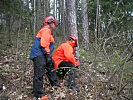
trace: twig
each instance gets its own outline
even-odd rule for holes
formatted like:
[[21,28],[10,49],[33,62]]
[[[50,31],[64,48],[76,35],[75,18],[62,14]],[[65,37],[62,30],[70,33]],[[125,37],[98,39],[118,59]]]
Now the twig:
[[117,93],[119,95],[122,91],[130,82],[129,82],[125,84]]
[[119,87],[119,91],[121,91],[121,86],[123,78],[123,74],[126,66],[125,65],[128,59],[131,55],[131,53],[125,60],[124,65],[123,63],[124,66],[122,68],[120,81]]
[[130,46],[132,46],[133,41],[132,43],[131,41],[130,43],[126,49],[124,50],[122,55],[124,55],[127,50],[128,50]]
[[109,41],[111,39],[116,38],[114,37],[119,37],[121,35],[116,34],[118,35],[115,35],[106,39],[105,40],[104,44],[103,45],[103,49],[105,53],[106,54],[109,61],[110,61],[109,57],[105,49],[105,46],[108,40]]

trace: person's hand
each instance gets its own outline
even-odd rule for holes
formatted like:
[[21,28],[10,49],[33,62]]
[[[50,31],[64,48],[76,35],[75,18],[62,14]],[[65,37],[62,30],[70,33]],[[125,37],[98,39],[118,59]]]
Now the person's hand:
[[53,63],[52,62],[52,58],[51,60],[50,54],[47,54],[46,56],[47,64]]
[[80,63],[78,60],[76,63],[76,67],[77,67],[81,64]]

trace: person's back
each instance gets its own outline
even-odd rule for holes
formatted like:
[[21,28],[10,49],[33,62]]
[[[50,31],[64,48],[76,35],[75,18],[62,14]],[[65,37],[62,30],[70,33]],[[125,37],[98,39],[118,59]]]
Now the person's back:
[[63,59],[64,58],[65,60],[64,51],[64,47],[69,44],[65,43],[62,43],[56,50],[53,55],[52,58],[55,59],[61,59],[59,58]]
[[66,42],[61,44],[56,50],[53,55],[52,58],[54,60],[55,64],[55,68],[58,68],[59,63],[61,63],[63,61],[70,62],[76,66],[77,62],[74,55],[74,47],[70,41],[66,41]]

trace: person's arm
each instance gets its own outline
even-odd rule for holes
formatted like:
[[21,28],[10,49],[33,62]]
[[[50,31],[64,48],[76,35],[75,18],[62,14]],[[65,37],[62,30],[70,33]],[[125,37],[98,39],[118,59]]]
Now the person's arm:
[[48,55],[49,53],[50,55],[50,48],[49,47],[50,43],[50,39],[51,35],[50,30],[43,30],[41,36],[41,45],[44,49],[45,47],[45,49]]

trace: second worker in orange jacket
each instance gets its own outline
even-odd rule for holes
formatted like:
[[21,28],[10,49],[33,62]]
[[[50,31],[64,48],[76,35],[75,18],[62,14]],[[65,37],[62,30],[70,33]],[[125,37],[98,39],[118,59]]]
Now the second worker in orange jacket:
[[[80,62],[76,61],[76,59],[74,53],[74,48],[77,47],[77,38],[74,36],[70,36],[68,41],[65,41],[67,42],[61,44],[56,50],[53,55],[52,58],[54,61],[54,66],[55,68],[66,67],[76,67],[80,65]],[[75,75],[73,70],[70,70],[68,77],[69,76],[68,84],[69,82],[68,87],[68,88],[73,89],[71,90],[77,91],[76,85],[75,82]]]

